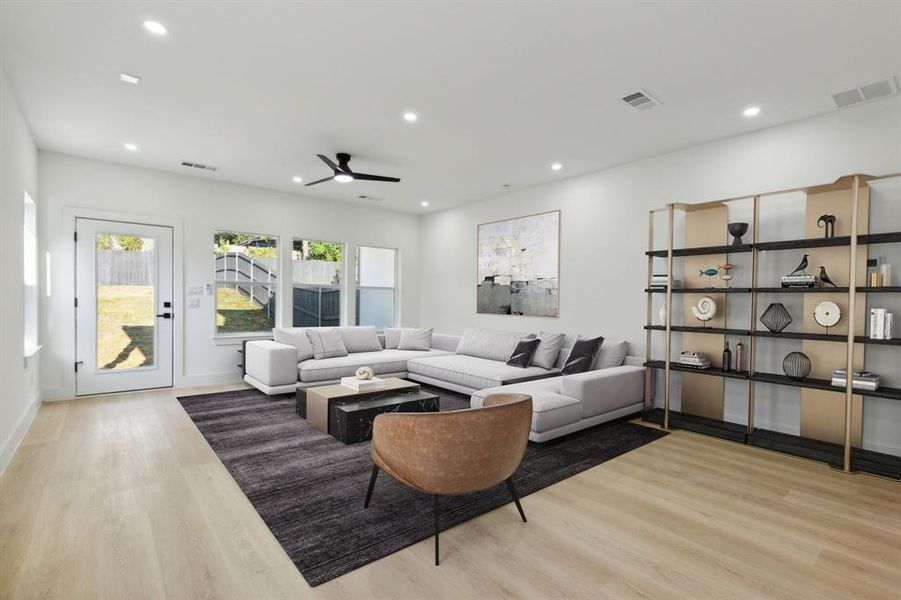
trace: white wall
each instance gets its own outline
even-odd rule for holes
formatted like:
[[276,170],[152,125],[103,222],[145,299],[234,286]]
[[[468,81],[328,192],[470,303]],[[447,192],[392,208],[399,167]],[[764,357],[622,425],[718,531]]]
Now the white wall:
[[[288,194],[184,175],[173,174],[41,151],[39,157],[43,208],[41,217],[47,242],[42,249],[52,253],[52,296],[46,301],[43,337],[54,342],[43,358],[42,388],[45,399],[71,398],[74,394],[73,251],[73,214],[92,215],[94,210],[133,214],[141,221],[176,226],[176,289],[212,283],[212,235],[217,228],[280,236],[284,251],[292,236],[400,249],[401,281],[400,319],[405,326],[419,323],[419,220],[417,216],[344,203],[315,200]],[[176,294],[176,386],[201,385],[238,380],[236,345],[214,339],[214,296],[200,296],[200,309],[184,310],[184,295]],[[284,324],[290,324],[290,287],[283,284],[279,305]],[[283,251],[280,273],[290,273],[289,253]]]
[[4,283],[0,288],[0,474],[4,469],[31,422],[38,406],[38,355],[26,361],[24,357],[23,233],[24,195],[26,191],[38,206],[39,216],[42,208],[38,197],[37,150],[4,74],[0,69],[0,216],[0,278]]
[[[527,331],[543,330],[602,335],[632,342],[632,354],[644,354],[644,342],[646,263],[643,254],[647,246],[648,210],[674,202],[693,203],[832,181],[842,175],[857,172],[884,174],[901,171],[901,97],[711,143],[557,182],[520,190],[423,217],[421,232],[421,323],[445,331],[459,331],[468,326]],[[476,314],[476,226],[481,223],[556,209],[561,209],[560,317],[555,319]],[[600,139],[597,143],[617,143]]]

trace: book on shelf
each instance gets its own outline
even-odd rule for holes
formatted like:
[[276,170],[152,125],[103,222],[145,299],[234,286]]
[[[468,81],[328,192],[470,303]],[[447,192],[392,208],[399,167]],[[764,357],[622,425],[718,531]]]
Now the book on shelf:
[[[852,388],[873,391],[878,390],[880,379],[878,375],[868,371],[854,371],[852,377]],[[838,387],[846,387],[847,383],[847,369],[837,369],[834,373],[832,378],[831,385]]]
[[888,340],[893,339],[893,314],[882,308],[870,308],[869,333],[869,338],[875,340]]
[[784,288],[808,288],[821,287],[822,283],[818,278],[808,275],[803,275],[799,276],[783,276],[781,279],[781,286]]
[[681,366],[700,370],[710,368],[711,364],[704,353],[698,352],[685,351],[681,353],[675,363]]

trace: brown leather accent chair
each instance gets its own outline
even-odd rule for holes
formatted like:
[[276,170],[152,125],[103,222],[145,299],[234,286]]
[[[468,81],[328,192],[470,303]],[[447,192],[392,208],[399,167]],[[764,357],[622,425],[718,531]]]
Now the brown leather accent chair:
[[527,521],[511,477],[523,458],[529,435],[532,411],[532,398],[526,394],[500,393],[487,396],[482,408],[433,413],[388,413],[377,416],[374,422],[371,452],[373,467],[364,507],[368,507],[380,469],[399,482],[434,497],[435,543],[435,564],[439,565],[439,497],[445,495],[459,495],[483,490],[505,482],[522,519]]

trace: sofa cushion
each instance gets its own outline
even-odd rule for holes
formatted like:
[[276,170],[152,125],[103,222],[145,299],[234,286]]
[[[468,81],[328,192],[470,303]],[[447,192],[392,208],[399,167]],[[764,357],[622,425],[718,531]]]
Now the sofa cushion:
[[431,340],[433,329],[405,329],[401,331],[400,338],[398,342],[397,349],[402,350],[412,350],[425,351],[431,349]]
[[469,388],[480,389],[498,386],[513,381],[527,377],[546,375],[549,371],[541,368],[532,366],[524,369],[507,365],[503,362],[465,355],[458,354],[445,356],[413,359],[408,364],[408,372],[417,374]]
[[269,386],[277,386],[295,384],[297,380],[296,369],[296,361],[297,351],[293,346],[269,340],[247,341],[245,348],[245,366],[246,373],[263,384]]
[[320,359],[345,356],[349,353],[344,345],[340,332],[334,328],[311,328],[306,331],[313,349],[313,354],[315,359]]
[[593,368],[598,369],[603,369],[622,366],[629,348],[628,342],[620,340],[605,339],[603,344],[594,364]]
[[589,371],[595,363],[601,347],[604,342],[603,336],[588,339],[579,336],[571,349],[564,365],[561,370],[562,375],[567,375]]
[[382,347],[375,327],[369,326],[359,326],[357,327],[339,327],[338,331],[348,353],[354,353],[380,351]]
[[431,347],[436,349],[448,351],[452,353],[456,352],[460,342],[461,336],[452,334],[433,333],[431,339]]
[[402,328],[384,328],[383,332],[385,337],[385,349],[397,349],[401,334],[403,330]]
[[471,398],[471,408],[481,407],[485,397],[493,393],[520,393],[530,395],[532,399],[533,410],[531,428],[535,432],[545,432],[580,421],[582,417],[582,407],[578,399],[560,394],[560,377],[552,378],[481,390],[473,394]]
[[505,361],[509,358],[519,341],[524,335],[516,332],[494,330],[474,329],[466,329],[457,349],[457,354],[497,361]]
[[308,360],[297,365],[300,381],[307,383],[312,382],[337,380],[343,377],[353,376],[359,367],[366,366],[372,367],[376,375],[406,372],[409,359],[415,358],[450,355],[450,353],[438,350],[420,351],[405,351],[394,349],[370,352],[356,353],[345,356],[332,358]]
[[582,418],[587,418],[605,413],[644,401],[644,389],[645,367],[620,366],[560,377],[561,393],[579,399],[582,405]]
[[536,338],[524,338],[518,343],[511,356],[506,362],[507,365],[521,368],[525,368],[529,366],[532,360],[534,353],[541,341]]
[[313,349],[308,336],[306,332],[307,328],[298,327],[284,328],[273,328],[273,337],[276,342],[293,346],[297,349],[297,355],[296,362],[307,360],[314,357]]
[[559,333],[539,332],[537,338],[541,341],[532,358],[532,364],[547,369],[553,368],[556,362],[565,339],[565,334]]

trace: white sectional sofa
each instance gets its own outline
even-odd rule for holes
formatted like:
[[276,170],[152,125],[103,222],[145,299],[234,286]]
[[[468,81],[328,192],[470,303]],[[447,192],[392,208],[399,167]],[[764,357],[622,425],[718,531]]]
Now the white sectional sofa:
[[347,356],[313,359],[308,348],[303,347],[308,334],[304,328],[275,329],[274,334],[279,341],[251,341],[245,345],[245,381],[267,394],[293,393],[295,389],[337,383],[341,377],[352,376],[360,366],[370,366],[379,377],[401,377],[470,395],[472,407],[479,407],[488,394],[500,391],[526,393],[533,397],[532,441],[542,442],[600,423],[638,412],[642,409],[646,371],[640,358],[627,356],[628,343],[606,339],[590,371],[561,377],[560,370],[569,354],[567,349],[560,350],[553,367],[548,369],[533,365],[523,368],[507,365],[506,361],[526,333],[467,329],[462,336],[432,333],[429,350],[397,350],[397,329],[377,336],[379,349],[375,350],[374,332],[349,327],[338,329],[346,343]]

